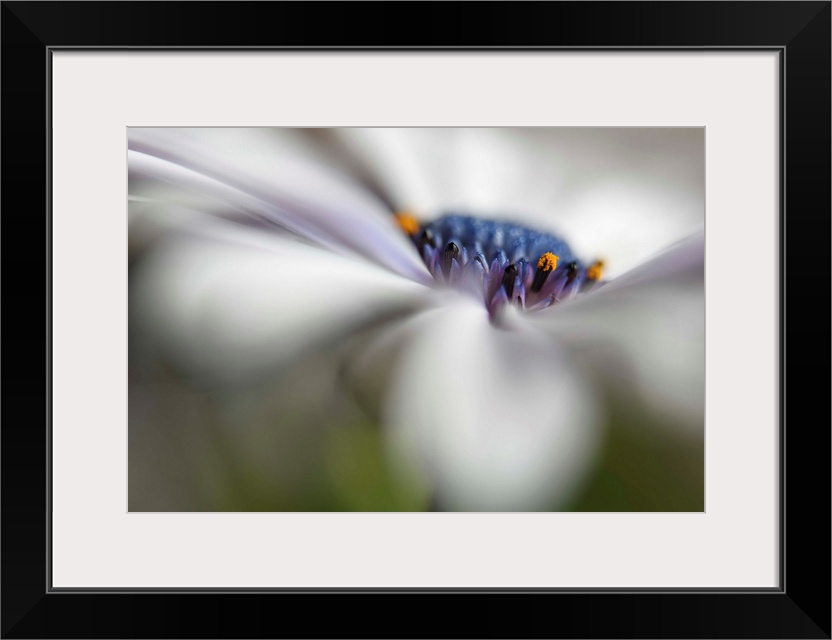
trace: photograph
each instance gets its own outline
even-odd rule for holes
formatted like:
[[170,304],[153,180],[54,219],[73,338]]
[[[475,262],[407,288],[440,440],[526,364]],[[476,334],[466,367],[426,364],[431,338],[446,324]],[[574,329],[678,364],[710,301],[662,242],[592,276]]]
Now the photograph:
[[703,512],[705,508],[705,131],[704,127],[272,128],[229,127],[128,129],[128,512]]

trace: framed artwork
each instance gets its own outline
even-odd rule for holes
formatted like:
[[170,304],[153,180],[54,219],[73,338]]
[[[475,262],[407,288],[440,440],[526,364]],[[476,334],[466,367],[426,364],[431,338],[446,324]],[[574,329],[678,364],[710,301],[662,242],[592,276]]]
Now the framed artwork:
[[[825,428],[828,358],[817,337],[829,334],[830,3],[560,3],[505,5],[362,4],[3,3],[4,169],[7,278],[7,416],[3,431],[3,637],[343,635],[359,601],[379,595],[402,617],[427,593],[499,635],[597,637],[829,637],[829,430]],[[343,613],[311,624],[300,614],[267,614],[298,594],[325,598]],[[370,15],[408,26],[393,39],[368,27]],[[508,616],[480,616],[484,600],[497,597]],[[406,634],[429,635],[432,625],[416,621]]]

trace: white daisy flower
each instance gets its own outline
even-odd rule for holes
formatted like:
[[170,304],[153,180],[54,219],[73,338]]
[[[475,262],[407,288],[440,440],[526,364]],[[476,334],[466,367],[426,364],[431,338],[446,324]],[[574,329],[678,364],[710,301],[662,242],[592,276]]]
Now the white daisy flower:
[[700,443],[704,430],[704,337],[703,134],[698,129],[343,129],[323,130],[209,129],[130,129],[129,138],[131,242],[143,255],[131,272],[131,301],[138,324],[171,364],[195,386],[217,394],[257,384],[284,373],[316,354],[330,354],[329,367],[382,430],[382,454],[398,479],[425,487],[433,508],[445,510],[528,511],[567,508],[597,468],[604,441],[622,415],[645,414],[680,438]]

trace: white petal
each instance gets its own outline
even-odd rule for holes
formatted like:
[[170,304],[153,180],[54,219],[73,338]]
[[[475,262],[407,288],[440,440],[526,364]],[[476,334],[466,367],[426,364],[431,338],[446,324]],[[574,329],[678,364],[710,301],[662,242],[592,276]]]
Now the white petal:
[[577,490],[593,462],[596,451],[600,413],[591,389],[562,353],[556,351],[543,335],[534,340],[530,334],[502,331],[492,327],[482,306],[461,301],[458,305],[425,312],[413,322],[390,383],[386,415],[392,454],[402,468],[420,468],[433,482],[439,507],[446,510],[483,511],[514,511],[547,510],[564,505]]
[[131,270],[131,305],[140,327],[157,335],[169,357],[185,372],[208,383],[245,383],[258,376],[273,372],[307,350],[336,346],[339,338],[362,325],[419,306],[428,289],[405,278],[393,275],[377,266],[217,219],[192,231],[169,234]]
[[547,332],[594,368],[614,389],[633,394],[632,402],[640,402],[659,416],[666,424],[681,427],[693,436],[702,437],[704,418],[705,349],[704,238],[698,235],[674,247],[651,261],[571,303],[563,303],[527,317],[530,323]]
[[152,129],[130,128],[129,135],[131,181],[137,177],[174,184],[185,189],[206,193],[236,213],[243,212],[274,223],[318,241],[331,248],[344,248],[369,256],[396,272],[424,283],[429,277],[423,264],[383,203],[349,177],[336,173],[324,165],[304,160],[296,144],[286,144],[272,129]]
[[460,168],[455,162],[453,147],[457,129],[344,128],[334,130],[335,137],[340,140],[345,153],[350,154],[354,161],[363,165],[368,173],[373,176],[385,194],[394,204],[398,210],[410,211],[425,219],[452,205],[455,197],[455,186]]

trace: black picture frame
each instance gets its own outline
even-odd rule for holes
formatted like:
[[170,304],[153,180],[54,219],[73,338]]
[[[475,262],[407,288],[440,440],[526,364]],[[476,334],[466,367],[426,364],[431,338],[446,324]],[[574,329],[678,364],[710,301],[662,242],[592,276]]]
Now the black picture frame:
[[[3,316],[2,533],[2,638],[404,636],[722,638],[830,638],[830,348],[830,2],[365,3],[2,2],[2,132]],[[286,49],[584,49],[765,49],[779,52],[781,80],[781,306],[780,310],[781,530],[780,588],[768,590],[391,590],[224,591],[56,590],[51,588],[48,547],[50,520],[50,307],[49,92],[51,52],[62,49],[123,49],[132,47],[201,49],[262,47]]]

